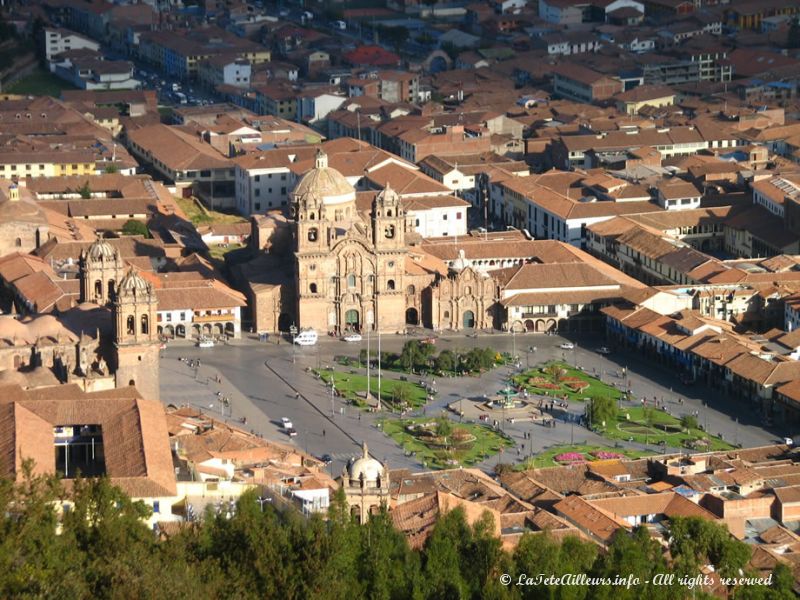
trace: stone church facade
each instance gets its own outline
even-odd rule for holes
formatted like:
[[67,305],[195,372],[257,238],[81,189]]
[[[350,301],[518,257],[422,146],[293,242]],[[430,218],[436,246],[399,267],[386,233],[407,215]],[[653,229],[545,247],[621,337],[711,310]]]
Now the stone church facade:
[[314,329],[319,332],[361,330],[367,327],[390,331],[402,330],[405,326],[406,298],[405,284],[407,248],[405,243],[406,219],[398,194],[388,187],[376,195],[370,207],[365,212],[357,207],[355,190],[339,172],[327,166],[327,157],[321,151],[316,158],[316,168],[305,175],[295,188],[292,199],[296,225],[295,246],[295,265],[298,321],[301,327]]

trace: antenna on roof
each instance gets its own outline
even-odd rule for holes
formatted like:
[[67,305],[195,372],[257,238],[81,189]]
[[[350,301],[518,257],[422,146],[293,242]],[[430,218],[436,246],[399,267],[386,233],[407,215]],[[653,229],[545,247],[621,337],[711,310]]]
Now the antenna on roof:
[[356,110],[357,120],[357,129],[358,141],[361,141],[361,136],[360,115],[360,109]]

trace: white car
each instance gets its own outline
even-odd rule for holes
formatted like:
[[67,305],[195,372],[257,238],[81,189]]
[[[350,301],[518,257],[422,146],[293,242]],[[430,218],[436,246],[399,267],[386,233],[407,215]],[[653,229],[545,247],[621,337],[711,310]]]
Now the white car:
[[570,342],[564,342],[559,345],[560,349],[571,350],[575,348],[574,344]]
[[606,346],[601,346],[597,351],[598,353],[603,355],[607,355],[611,354],[611,350]]
[[200,348],[213,348],[215,344],[213,340],[209,339],[201,339],[197,342],[197,346]]
[[281,417],[281,423],[284,424],[291,423],[290,419],[286,417]]
[[346,342],[358,342],[362,341],[362,337],[360,334],[356,333],[352,333],[345,335],[342,339]]

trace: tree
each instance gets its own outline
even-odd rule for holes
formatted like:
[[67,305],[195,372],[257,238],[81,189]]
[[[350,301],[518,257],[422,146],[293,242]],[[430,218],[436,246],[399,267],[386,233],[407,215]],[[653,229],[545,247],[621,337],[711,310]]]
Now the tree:
[[693,415],[689,414],[684,414],[681,418],[680,422],[682,427],[685,431],[689,431],[698,429],[698,422],[697,418]]
[[550,380],[554,383],[557,384],[562,381],[565,374],[565,369],[559,365],[555,363],[548,365],[545,369],[545,373]]
[[436,433],[442,440],[443,445],[447,448],[449,444],[448,439],[452,434],[453,430],[452,423],[446,415],[443,414],[437,418],[436,425]]
[[148,229],[146,225],[140,221],[133,219],[129,219],[123,226],[121,230],[123,235],[140,235],[145,237],[149,237],[149,233]]
[[394,385],[391,393],[392,401],[398,406],[406,405],[411,399],[411,390],[408,384],[403,382],[399,382]]
[[408,371],[412,370],[415,366],[421,362],[420,343],[416,340],[410,340],[404,344],[398,361],[400,365],[404,370]]
[[88,179],[82,186],[77,189],[77,191],[82,199],[90,199],[92,192]]
[[116,164],[109,164],[109,165],[105,167],[104,172],[107,174],[113,174],[118,172],[119,170]]
[[624,529],[618,530],[606,554],[601,556],[596,562],[592,573],[594,576],[612,578],[618,574],[630,575],[639,579],[642,584],[628,588],[624,586],[598,586],[592,596],[599,599],[610,599],[619,600],[645,598],[656,600],[670,598],[681,598],[680,589],[651,583],[655,574],[668,572],[660,544],[651,537],[646,527],[638,527],[631,533]]
[[752,552],[750,546],[733,538],[725,526],[697,517],[672,517],[671,522],[671,536],[670,548],[677,571],[686,574],[696,572],[700,565],[711,563],[725,577],[738,576],[739,569],[743,569],[750,559]]
[[600,396],[598,397],[593,397],[591,401],[591,409],[590,416],[591,424],[596,427],[607,427],[615,421],[617,416],[617,405],[614,400],[606,396]]
[[450,350],[443,350],[436,358],[434,362],[434,368],[438,371],[446,373],[455,371],[457,367],[457,359],[455,354]]
[[379,34],[379,37],[392,45],[395,51],[399,51],[403,44],[408,40],[410,33],[407,27],[402,26],[390,27],[379,25],[377,29]]
[[800,17],[794,17],[791,22],[788,32],[787,39],[787,48],[792,49],[800,48]]

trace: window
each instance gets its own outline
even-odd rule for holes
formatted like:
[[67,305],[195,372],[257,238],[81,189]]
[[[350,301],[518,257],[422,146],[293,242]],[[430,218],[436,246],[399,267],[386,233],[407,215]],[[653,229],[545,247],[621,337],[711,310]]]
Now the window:
[[415,226],[418,227],[420,226],[420,221],[421,220],[417,219],[415,221]]
[[186,320],[186,314],[185,312],[181,312],[180,315],[180,320],[182,321]]
[[387,239],[391,239],[395,237],[395,227],[394,225],[390,225],[385,228],[385,236]]
[[318,231],[316,227],[309,229],[308,234],[308,241],[312,242],[316,242],[318,238]]
[[160,513],[160,501],[156,500],[154,501],[153,502],[153,513]]
[[351,274],[347,276],[347,282],[348,288],[354,288],[356,285],[356,279],[355,275]]
[[22,241],[19,237],[15,239],[15,247],[21,247],[22,245]]
[[205,178],[207,178],[211,176],[211,171],[209,170],[204,170],[200,171],[200,177]]
[[315,283],[311,283],[309,287],[309,289],[310,293],[315,294],[317,293],[317,284]]
[[395,267],[395,263],[394,261],[390,261],[387,263],[387,267],[389,268],[393,268]]
[[387,282],[387,288],[390,292],[391,291],[395,290],[395,281],[391,279],[390,278]]
[[127,333],[128,335],[132,335],[135,334],[135,320],[133,316],[128,316],[126,325]]
[[414,295],[415,293],[415,286],[413,285],[409,285],[407,288],[406,293],[409,295]]
[[450,318],[450,314],[449,311],[444,311],[443,316],[445,319],[449,319]]
[[260,175],[255,175],[254,179],[256,183],[257,182],[260,182]]
[[255,191],[255,195],[256,197],[260,197],[260,192],[262,191],[258,188],[256,188]]
[[166,315],[166,322],[171,322],[172,320],[172,313],[169,313],[169,311]]
[[462,211],[461,213],[460,211],[456,213],[456,218],[457,220],[461,220],[462,218]]
[[254,206],[255,206],[255,210],[257,211],[261,210],[261,205],[258,201]]
[[445,213],[442,218],[445,221],[449,220],[448,219],[448,215]]

